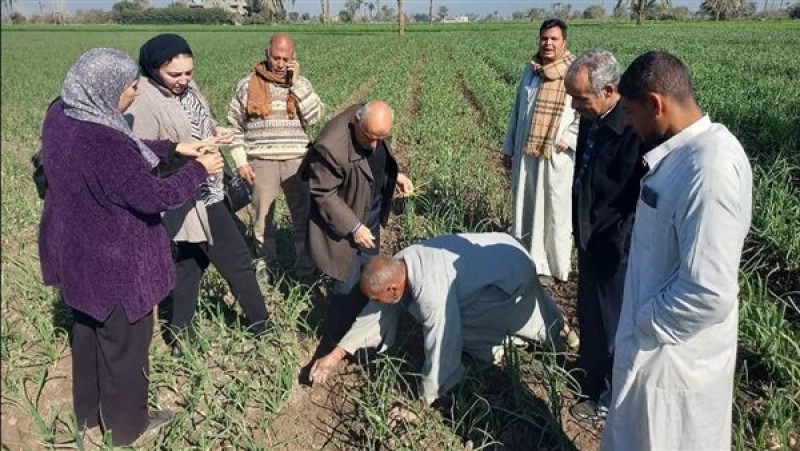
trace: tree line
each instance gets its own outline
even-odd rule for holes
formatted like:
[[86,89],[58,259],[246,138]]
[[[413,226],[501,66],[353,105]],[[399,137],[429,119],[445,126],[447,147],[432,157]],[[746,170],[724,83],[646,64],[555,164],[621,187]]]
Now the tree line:
[[[334,22],[330,9],[330,0],[320,0],[320,16],[292,11],[288,12],[284,0],[247,0],[244,16],[225,8],[224,0],[210,0],[203,8],[190,7],[190,0],[177,0],[162,8],[151,7],[149,0],[123,0],[114,4],[111,11],[94,9],[77,11],[70,16],[62,9],[52,7],[45,12],[40,1],[40,13],[27,17],[14,10],[16,0],[1,0],[4,22],[21,23],[108,23],[131,24],[259,24],[289,22],[310,22],[318,20],[324,24]],[[610,12],[601,4],[590,5],[584,10],[573,8],[571,3],[555,2],[548,8],[533,8],[514,12],[509,16],[503,16],[496,10],[482,16],[475,14],[465,14],[469,22],[514,20],[535,22],[552,17],[570,20],[579,19],[601,20],[608,18],[641,22],[645,20],[679,20],[702,19],[724,20],[754,18],[785,18],[800,19],[800,2],[790,5],[782,0],[764,0],[763,6],[751,0],[703,0],[698,11],[694,12],[683,6],[673,6],[670,0],[618,0]],[[405,16],[403,0],[347,0],[335,17],[340,22],[387,22],[396,21],[401,34],[407,21],[424,22],[444,21],[451,16],[445,5],[434,6],[434,0],[429,0],[428,12]],[[295,0],[288,0],[294,8]],[[59,2],[50,1],[51,6]]]

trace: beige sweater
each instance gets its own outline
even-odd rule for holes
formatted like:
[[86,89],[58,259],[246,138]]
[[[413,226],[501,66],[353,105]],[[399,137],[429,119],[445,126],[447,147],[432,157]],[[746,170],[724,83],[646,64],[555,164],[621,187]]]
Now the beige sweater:
[[[177,97],[168,90],[146,77],[141,77],[139,84],[139,94],[134,102],[126,112],[133,120],[131,126],[138,137],[145,139],[156,139],[169,140],[175,142],[186,142],[192,140],[190,120]],[[210,113],[211,109],[204,97],[200,94],[199,98]],[[195,83],[191,81],[190,87],[199,92]],[[216,127],[218,123],[211,117],[212,127]]]
[[[140,77],[138,97],[126,112],[125,116],[132,128],[135,135],[142,139],[153,139],[168,140],[176,143],[192,141],[192,127],[188,116],[181,105],[177,97],[168,90],[146,77]],[[197,200],[194,207],[187,215],[180,229],[173,240],[177,242],[186,242],[197,243],[204,242],[213,243],[206,210],[203,201]],[[209,112],[211,111],[207,101],[200,94],[199,98]],[[211,121],[213,127],[217,127],[217,123],[212,116]],[[197,91],[197,87],[192,81],[189,85]]]
[[[236,131],[231,149],[231,154],[237,168],[247,164],[248,160],[255,158],[275,160],[283,160],[299,158],[305,154],[309,139],[304,127],[317,123],[324,116],[325,107],[309,81],[301,76],[297,83],[289,88],[283,88],[270,84],[272,99],[272,114],[266,118],[258,118],[248,117],[246,110],[248,99],[248,87],[252,73],[239,81],[234,96],[229,105],[228,118],[230,126]],[[290,120],[287,113],[287,101],[290,91],[298,97],[298,117]]]

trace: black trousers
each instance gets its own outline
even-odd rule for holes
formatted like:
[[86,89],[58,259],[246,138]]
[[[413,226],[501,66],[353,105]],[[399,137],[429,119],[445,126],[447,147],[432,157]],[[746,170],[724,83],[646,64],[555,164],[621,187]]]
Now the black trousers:
[[112,433],[113,444],[117,446],[131,444],[148,426],[148,389],[149,357],[148,350],[152,336],[153,322],[152,312],[134,323],[129,323],[122,306],[117,306],[105,322],[100,322],[81,312],[73,310],[74,320],[72,342],[73,405],[78,425],[83,428],[91,428],[102,424],[103,429]]
[[263,296],[258,285],[249,249],[238,229],[230,212],[222,201],[207,207],[208,220],[214,244],[180,242],[175,245],[177,249],[175,253],[176,287],[162,303],[171,330],[176,333],[189,327],[198,303],[200,281],[206,268],[212,262],[228,284],[233,294],[241,305],[247,319],[251,325],[266,322],[268,315]]
[[359,283],[363,267],[379,253],[359,251],[350,265],[347,278],[343,281],[336,281],[332,287],[332,293],[324,327],[323,338],[336,344],[345,335],[369,300],[360,290]]
[[336,280],[332,285],[329,303],[320,344],[315,353],[316,357],[324,356],[333,349],[349,330],[356,318],[370,300],[361,292],[359,284],[363,267],[380,253],[380,212],[381,198],[373,199],[369,215],[370,220],[368,225],[375,239],[374,241],[375,247],[369,250],[359,250],[349,266],[346,278],[342,280]]
[[578,366],[585,371],[581,384],[583,394],[595,401],[609,401],[606,397],[610,395],[613,360],[613,347],[623,299],[624,281],[627,268],[627,255],[621,258],[610,259],[603,255],[595,255],[578,249],[578,266],[579,270],[577,312],[580,329],[580,340]]

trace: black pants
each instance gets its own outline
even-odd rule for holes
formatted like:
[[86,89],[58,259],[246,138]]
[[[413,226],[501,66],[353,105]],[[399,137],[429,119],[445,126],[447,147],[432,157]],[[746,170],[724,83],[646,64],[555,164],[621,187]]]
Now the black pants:
[[269,317],[258,283],[248,247],[238,229],[230,212],[222,201],[207,207],[208,220],[214,244],[180,242],[176,244],[177,250],[175,254],[176,286],[170,295],[162,304],[162,308],[166,310],[168,323],[174,334],[189,327],[198,303],[200,280],[209,263],[213,263],[219,272],[229,285],[233,294],[239,302],[250,324],[264,323]]
[[333,349],[349,330],[356,318],[370,300],[361,292],[359,284],[363,267],[380,253],[380,212],[381,198],[373,199],[369,217],[369,226],[374,238],[375,248],[368,250],[359,250],[349,266],[346,278],[342,280],[338,280],[333,283],[320,344],[315,353],[316,357],[324,356]]
[[117,446],[131,444],[148,426],[148,387],[149,359],[148,350],[152,336],[153,324],[152,312],[134,323],[129,323],[122,306],[117,306],[105,322],[100,322],[81,312],[73,310],[74,319],[72,345],[73,402],[76,418],[80,427],[91,428],[102,424],[104,430],[112,432],[113,444]]
[[605,398],[610,394],[613,360],[613,346],[623,299],[624,282],[627,265],[627,255],[620,259],[610,259],[579,250],[578,255],[578,267],[579,271],[577,313],[580,327],[580,340],[578,366],[585,371],[581,386],[584,395],[595,401],[609,401]]
[[360,290],[359,283],[363,267],[377,255],[377,253],[360,251],[350,264],[347,277],[344,281],[336,281],[332,287],[332,293],[324,327],[323,338],[335,344],[341,340],[350,328],[358,315],[370,300]]

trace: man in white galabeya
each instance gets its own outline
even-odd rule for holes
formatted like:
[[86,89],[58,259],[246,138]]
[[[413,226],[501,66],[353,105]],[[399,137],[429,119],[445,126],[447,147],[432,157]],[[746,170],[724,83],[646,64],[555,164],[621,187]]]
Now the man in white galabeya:
[[752,174],[748,159],[738,140],[721,124],[712,123],[697,105],[688,69],[678,58],[665,52],[648,52],[638,57],[623,74],[619,86],[624,110],[649,150],[643,157],[648,167],[637,205],[622,307],[615,343],[612,401],[604,431],[602,450],[731,450],[733,380],[736,358],[738,307],[738,272],[743,245],[751,220]]
[[523,242],[533,259],[542,283],[546,286],[555,281],[567,281],[571,268],[572,228],[571,215],[571,192],[579,117],[571,106],[571,98],[564,87],[564,77],[575,56],[567,50],[567,25],[559,19],[549,19],[542,23],[539,30],[537,51],[526,65],[517,89],[516,99],[511,111],[507,130],[502,149],[502,160],[505,168],[512,171],[512,197],[513,217],[511,234]]

